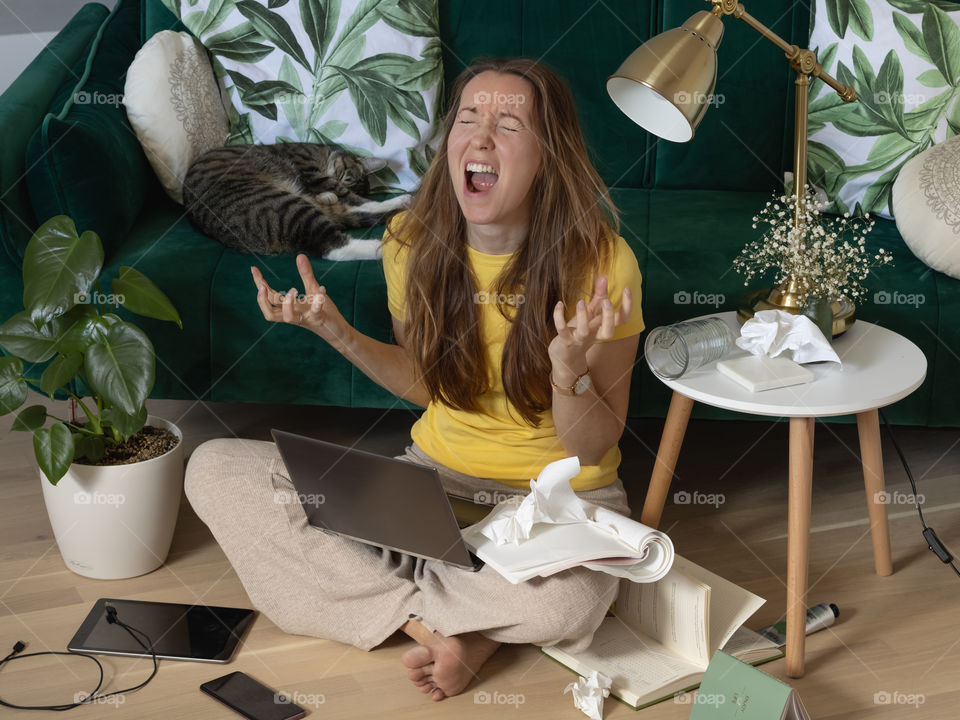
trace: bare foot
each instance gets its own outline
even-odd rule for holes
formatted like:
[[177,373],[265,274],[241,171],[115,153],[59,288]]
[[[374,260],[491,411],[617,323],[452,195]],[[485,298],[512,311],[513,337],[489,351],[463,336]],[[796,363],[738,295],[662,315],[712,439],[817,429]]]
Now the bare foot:
[[[414,620],[401,629],[421,644],[403,654],[402,661],[408,669],[408,678],[424,693],[430,693],[434,701],[458,694],[464,690],[484,663],[501,644],[475,632],[462,634],[448,638],[438,633],[431,633]],[[414,623],[420,627],[414,628],[406,627]]]

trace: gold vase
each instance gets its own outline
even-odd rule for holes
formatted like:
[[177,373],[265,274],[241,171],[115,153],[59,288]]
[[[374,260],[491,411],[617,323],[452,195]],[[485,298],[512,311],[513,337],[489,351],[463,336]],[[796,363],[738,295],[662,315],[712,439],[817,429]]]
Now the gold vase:
[[[757,312],[764,310],[781,310],[793,314],[800,314],[805,306],[799,301],[801,286],[796,279],[790,278],[774,288],[764,288],[748,293],[742,300],[737,312],[737,320],[742,325]],[[855,305],[848,298],[844,297],[830,302],[833,313],[833,336],[835,337],[845,332],[855,323]]]

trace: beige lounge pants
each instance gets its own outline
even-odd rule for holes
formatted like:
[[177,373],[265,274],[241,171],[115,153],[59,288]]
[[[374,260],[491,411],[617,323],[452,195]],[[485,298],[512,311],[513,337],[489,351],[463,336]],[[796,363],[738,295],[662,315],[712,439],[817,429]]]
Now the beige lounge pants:
[[[278,502],[296,493],[274,442],[239,439],[216,439],[203,443],[192,453],[186,470],[185,493],[198,515],[208,526],[239,577],[254,606],[285,632],[331,639],[369,651],[414,617],[427,627],[448,636],[475,631],[499,642],[557,645],[574,652],[586,648],[616,594],[619,581],[614,576],[579,568],[513,585],[487,565],[475,572],[382,549],[327,533],[309,525],[300,502]],[[528,493],[489,479],[473,478],[438,464],[413,443],[399,458],[436,467],[447,492],[468,497],[485,490],[491,496]],[[588,500],[629,516],[625,491],[619,479],[610,485],[578,494]]]

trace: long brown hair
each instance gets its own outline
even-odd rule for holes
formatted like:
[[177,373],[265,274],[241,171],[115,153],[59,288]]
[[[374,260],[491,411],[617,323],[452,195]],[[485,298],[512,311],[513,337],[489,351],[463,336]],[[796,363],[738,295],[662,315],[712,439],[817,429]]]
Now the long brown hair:
[[448,140],[465,86],[474,77],[487,71],[520,76],[533,86],[534,131],[541,145],[541,162],[532,184],[533,199],[527,239],[496,278],[497,293],[523,295],[524,301],[515,306],[497,302],[499,312],[512,321],[503,349],[502,378],[507,398],[528,424],[539,427],[542,413],[552,406],[548,345],[556,334],[552,313],[556,302],[564,299],[568,311],[590,285],[597,271],[612,254],[612,243],[619,229],[616,210],[605,186],[589,159],[570,90],[554,72],[531,59],[483,60],[465,69],[456,79],[445,118],[441,144],[396,235],[407,245],[405,345],[432,399],[464,411],[478,411],[478,396],[489,389],[487,363],[478,320],[480,311],[475,301],[476,283],[467,254],[466,224],[448,171]]

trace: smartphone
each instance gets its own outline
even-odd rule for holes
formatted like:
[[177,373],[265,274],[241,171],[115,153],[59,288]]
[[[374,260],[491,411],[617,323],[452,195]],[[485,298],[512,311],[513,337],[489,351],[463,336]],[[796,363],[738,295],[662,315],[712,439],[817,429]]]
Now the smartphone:
[[200,689],[250,720],[295,720],[306,715],[305,710],[289,701],[285,696],[260,683],[244,673],[237,671],[201,684]]

